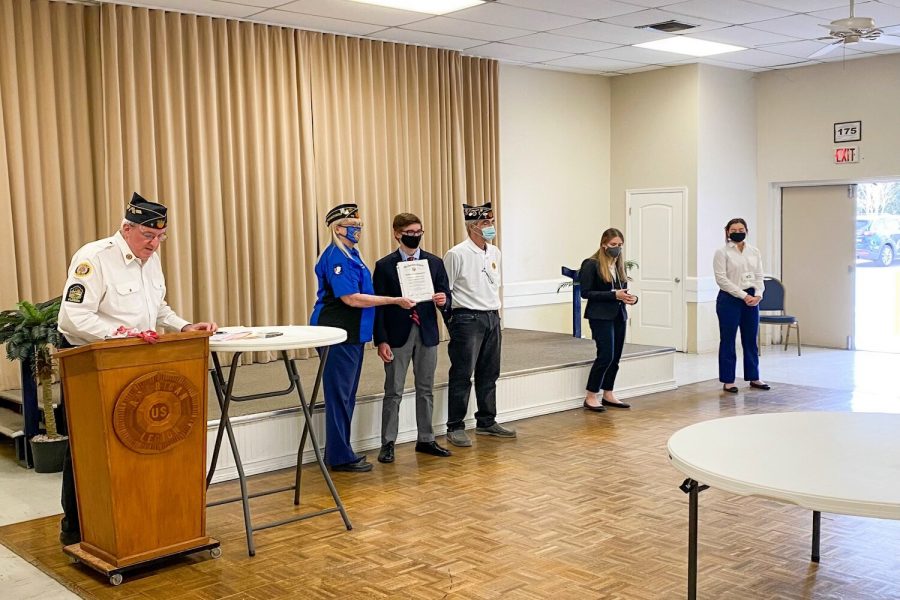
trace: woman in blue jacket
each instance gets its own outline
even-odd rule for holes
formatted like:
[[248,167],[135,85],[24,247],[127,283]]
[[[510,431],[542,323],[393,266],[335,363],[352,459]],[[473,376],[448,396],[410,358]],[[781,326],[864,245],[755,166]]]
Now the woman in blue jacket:
[[372,340],[375,306],[394,304],[409,310],[416,304],[407,298],[374,295],[371,275],[356,248],[361,236],[362,225],[357,204],[340,204],[327,213],[325,221],[331,232],[332,241],[319,257],[315,269],[318,282],[317,298],[310,320],[311,325],[329,326],[344,329],[347,333],[347,341],[330,347],[323,373],[323,382],[326,416],[326,441],[325,462],[335,471],[365,472],[373,469],[365,455],[357,455],[350,445],[350,431],[363,359],[364,344]]

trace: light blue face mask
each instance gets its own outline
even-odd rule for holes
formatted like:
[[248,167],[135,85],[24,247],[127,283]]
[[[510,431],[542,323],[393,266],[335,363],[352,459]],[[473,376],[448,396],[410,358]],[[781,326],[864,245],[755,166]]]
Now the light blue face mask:
[[362,228],[358,226],[345,226],[346,231],[344,235],[349,241],[355,244],[359,242],[359,233],[361,232]]
[[493,240],[496,236],[496,230],[495,226],[489,226],[481,229],[481,235],[485,240],[489,241]]

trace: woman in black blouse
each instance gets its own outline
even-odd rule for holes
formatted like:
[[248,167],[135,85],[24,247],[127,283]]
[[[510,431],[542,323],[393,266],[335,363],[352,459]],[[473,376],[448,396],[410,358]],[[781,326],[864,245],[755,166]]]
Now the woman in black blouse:
[[[630,408],[629,404],[617,400],[613,392],[614,384],[624,343],[627,314],[625,306],[635,304],[638,297],[628,293],[623,253],[624,236],[618,229],[610,228],[602,234],[600,247],[596,253],[582,263],[580,270],[581,297],[588,301],[584,316],[588,319],[597,349],[597,356],[591,368],[586,387],[586,395],[583,405],[585,409],[597,412],[605,412],[605,407]],[[602,398],[598,396],[602,389]]]

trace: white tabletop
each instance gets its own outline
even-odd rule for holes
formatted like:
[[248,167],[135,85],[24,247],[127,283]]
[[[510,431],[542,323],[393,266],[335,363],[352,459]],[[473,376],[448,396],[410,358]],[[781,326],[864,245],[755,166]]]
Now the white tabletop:
[[829,412],[793,412],[732,417],[706,421],[679,430],[668,440],[668,453],[673,466],[699,483],[741,495],[759,495],[795,504],[815,511],[871,517],[900,519],[900,414]]
[[[347,339],[346,331],[338,328],[321,326],[269,326],[255,327],[225,326],[210,338],[210,352],[238,352],[277,351],[319,347],[339,344]],[[257,337],[225,340],[221,339],[223,333],[250,331],[255,334],[278,333],[282,334],[272,337]]]

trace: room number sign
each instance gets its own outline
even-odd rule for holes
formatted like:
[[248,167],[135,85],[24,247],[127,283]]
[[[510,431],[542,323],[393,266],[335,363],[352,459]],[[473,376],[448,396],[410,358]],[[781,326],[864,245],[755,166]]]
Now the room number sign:
[[861,140],[861,129],[862,131],[861,121],[855,121],[851,122],[834,123],[834,144]]

